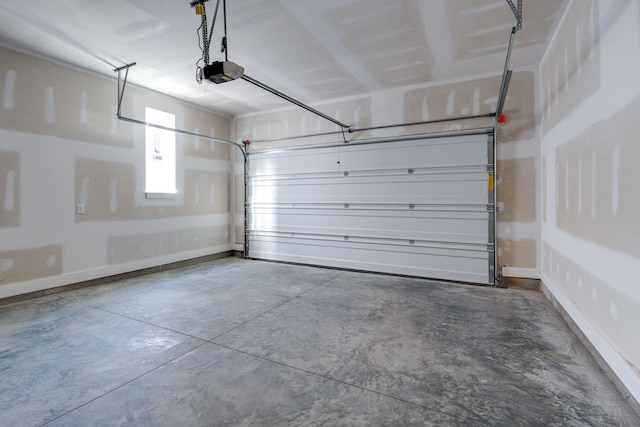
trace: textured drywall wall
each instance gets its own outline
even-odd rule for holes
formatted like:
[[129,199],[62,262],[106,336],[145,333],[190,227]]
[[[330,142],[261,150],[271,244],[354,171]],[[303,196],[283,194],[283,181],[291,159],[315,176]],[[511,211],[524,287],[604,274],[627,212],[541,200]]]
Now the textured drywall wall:
[[[407,85],[419,83],[430,80],[430,71],[433,65],[432,56],[424,37],[425,31],[419,2],[391,3],[385,0],[361,0],[331,10],[326,13],[324,18],[328,25],[339,35],[342,42],[352,54],[371,74],[380,87],[395,87],[399,84]],[[400,21],[403,27],[397,26]]]
[[545,285],[561,300],[565,301],[567,312],[574,313],[578,324],[636,399],[640,399],[640,325],[640,287],[637,280],[640,275],[640,192],[640,170],[637,166],[640,156],[638,137],[640,133],[640,87],[637,80],[640,70],[640,4],[631,0],[597,0],[579,1],[573,0],[541,65],[543,194],[543,251],[542,274]]
[[[500,128],[498,152],[498,202],[502,209],[499,215],[498,244],[498,260],[501,265],[520,269],[530,276],[538,275],[540,246],[539,189],[539,135],[535,125],[536,115],[536,74],[532,71],[514,72],[504,110],[508,120]],[[488,114],[495,111],[501,76],[492,76],[471,80],[409,89],[378,92],[367,98],[350,99],[316,107],[323,112],[357,128],[408,123],[453,118],[470,115]],[[250,149],[255,150],[339,142],[379,137],[387,137],[491,127],[494,119],[486,118],[422,125],[403,126],[342,134],[336,131],[336,125],[300,109],[288,110],[242,116],[234,120],[235,135],[241,140],[251,139]],[[241,227],[239,212],[242,208],[242,168],[236,168],[235,225]],[[334,131],[331,135],[286,139],[303,135],[310,135]],[[242,238],[236,231],[236,243]],[[268,141],[273,138],[284,138],[284,140]]]
[[63,252],[62,245],[51,245],[45,247],[0,251],[0,283],[9,283],[18,282],[53,276],[62,274]]
[[559,26],[555,36],[541,65],[541,85],[544,102],[544,113],[542,117],[542,127],[546,133],[556,125],[561,122],[582,102],[600,88],[600,13],[599,0],[586,0],[579,2],[572,2],[570,12],[566,14],[563,23]]
[[[238,139],[252,141],[303,135],[309,135],[336,131],[336,125],[331,122],[301,108],[281,112],[257,114],[234,119],[235,134]],[[371,126],[372,102],[370,98],[362,98],[317,106],[317,109],[323,113],[355,128],[365,128]],[[320,138],[306,138],[289,141],[262,142],[252,145],[250,149],[257,148],[264,149],[311,144],[316,144],[320,141],[325,142],[334,142],[343,140],[342,133]],[[359,132],[357,137],[362,138],[370,134],[369,132]]]
[[[178,194],[169,199],[147,199],[145,195],[144,127],[116,120],[116,80],[95,75],[5,48],[0,48],[0,237],[0,297],[51,287],[229,250],[232,242],[230,183],[232,168],[230,146],[200,138],[176,136]],[[144,120],[145,106],[175,114],[177,128],[229,140],[231,120],[148,90],[128,85],[123,104],[123,115]],[[76,205],[84,206],[84,213],[77,213]]]
[[229,212],[229,172],[184,169],[183,176],[182,204],[174,205],[143,206],[136,203],[136,179],[134,164],[77,158],[75,184],[77,202],[85,206],[85,214],[76,214],[75,222],[138,220],[208,214],[220,214]]
[[[504,2],[488,0],[475,1],[461,0],[448,0],[446,4],[450,23],[452,28],[453,52],[457,59],[474,59],[490,53],[504,53],[505,36],[504,31],[512,28],[513,14]],[[566,0],[537,0],[528,5],[525,1],[523,14],[525,22],[517,40],[516,46],[520,49],[536,45],[538,43],[543,42],[552,29],[556,12],[562,9]]]

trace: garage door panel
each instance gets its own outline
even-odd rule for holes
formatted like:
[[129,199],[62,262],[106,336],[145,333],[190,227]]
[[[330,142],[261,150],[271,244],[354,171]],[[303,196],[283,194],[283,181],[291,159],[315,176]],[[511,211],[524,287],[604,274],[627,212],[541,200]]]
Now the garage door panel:
[[408,240],[420,240],[479,243],[486,243],[489,216],[488,212],[464,213],[467,217],[450,218],[439,213],[427,212],[399,211],[389,215],[376,215],[375,211],[344,212],[345,209],[326,210],[320,213],[304,214],[298,209],[254,209],[249,213],[251,217],[251,231],[261,231],[334,235],[377,237],[390,238],[395,237]]
[[250,196],[253,203],[269,203],[276,196],[279,203],[349,203],[430,204],[466,204],[487,205],[487,197],[487,176],[487,172],[480,174],[468,174],[463,177],[448,175],[442,175],[440,180],[429,177],[431,179],[403,179],[399,177],[391,177],[386,181],[377,179],[371,183],[361,180],[349,180],[347,176],[340,180],[328,180],[324,183],[316,181],[310,182],[306,180],[302,182],[291,180],[258,181],[252,184]]
[[433,248],[421,248],[385,247],[375,244],[303,239],[284,239],[256,236],[252,243],[252,256],[256,258],[317,265],[323,266],[397,274],[467,282],[488,284],[487,276],[484,272],[488,261],[486,252],[453,250]]
[[350,170],[405,169],[420,167],[462,166],[486,165],[488,161],[486,142],[478,144],[476,136],[466,136],[462,137],[452,137],[450,141],[422,140],[401,142],[402,146],[388,147],[383,147],[379,144],[355,146],[345,146],[284,152],[279,152],[260,154],[260,162],[250,162],[251,176],[292,174],[305,173],[311,171],[338,171],[338,160],[341,171]]
[[494,239],[492,232],[495,217],[491,185],[493,135],[482,134],[355,145],[346,145],[254,153],[249,156],[247,215],[248,253],[250,257],[392,273],[489,284],[493,281]]

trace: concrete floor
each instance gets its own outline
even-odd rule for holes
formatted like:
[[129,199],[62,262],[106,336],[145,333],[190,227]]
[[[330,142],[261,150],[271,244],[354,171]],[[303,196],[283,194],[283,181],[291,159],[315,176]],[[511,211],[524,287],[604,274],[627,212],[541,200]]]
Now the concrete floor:
[[495,289],[229,258],[195,266],[0,306],[0,424],[10,426],[148,425],[152,426],[257,425],[367,425],[547,425],[638,426],[640,422],[540,291]]

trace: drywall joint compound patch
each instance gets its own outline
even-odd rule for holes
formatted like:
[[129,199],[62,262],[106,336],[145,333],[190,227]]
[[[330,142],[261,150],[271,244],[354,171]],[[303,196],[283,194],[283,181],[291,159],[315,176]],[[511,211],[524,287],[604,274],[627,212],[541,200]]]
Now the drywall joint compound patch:
[[17,72],[13,70],[8,70],[5,77],[3,88],[3,108],[11,110],[15,108],[15,89],[17,77]]

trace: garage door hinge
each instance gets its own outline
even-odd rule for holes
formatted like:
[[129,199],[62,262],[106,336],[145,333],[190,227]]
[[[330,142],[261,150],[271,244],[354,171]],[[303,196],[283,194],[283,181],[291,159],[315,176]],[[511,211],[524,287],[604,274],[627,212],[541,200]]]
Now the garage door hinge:
[[489,173],[493,173],[495,169],[494,166],[495,165],[487,165],[487,172]]
[[495,250],[495,245],[493,244],[488,244],[487,246],[487,250],[490,252],[494,252]]

